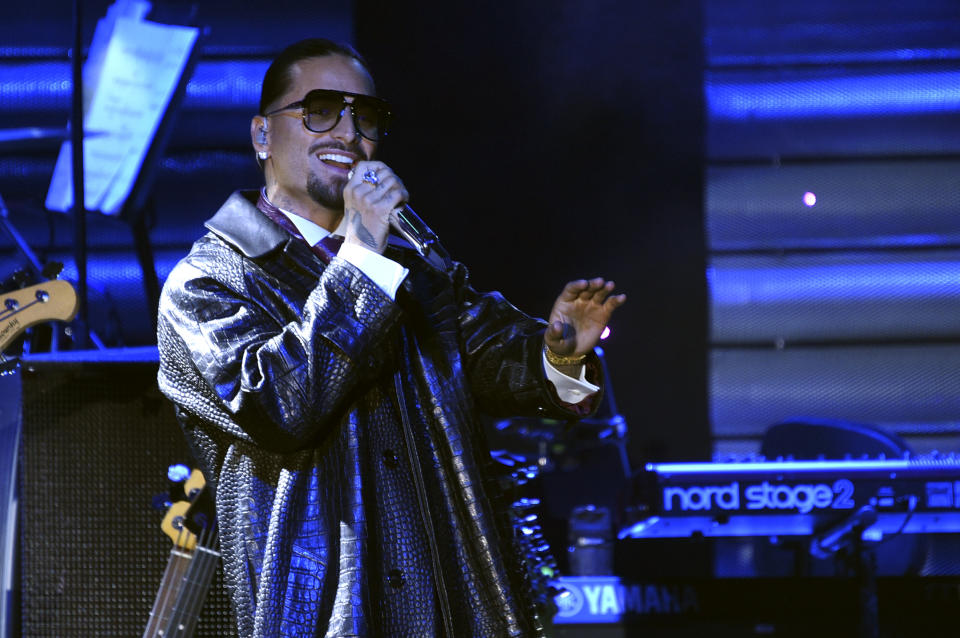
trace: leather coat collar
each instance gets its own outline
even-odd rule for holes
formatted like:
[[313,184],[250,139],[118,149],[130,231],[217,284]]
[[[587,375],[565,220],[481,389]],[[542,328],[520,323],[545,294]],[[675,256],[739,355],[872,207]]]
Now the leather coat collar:
[[[256,205],[259,195],[259,190],[243,190],[234,192],[215,214],[204,224],[206,228],[213,232],[242,252],[248,259],[261,257],[294,239],[289,232],[268,218]],[[387,256],[405,265],[409,265],[403,255],[414,256],[413,248],[403,239],[392,234],[388,238],[388,252]],[[438,245],[436,250],[432,251],[427,260],[433,267],[447,272],[453,264],[444,249]]]
[[260,257],[274,250],[279,246],[292,239],[291,235],[264,215],[255,205],[260,192],[255,190],[234,192],[215,214],[212,218],[205,222],[204,226],[238,249],[248,258]]

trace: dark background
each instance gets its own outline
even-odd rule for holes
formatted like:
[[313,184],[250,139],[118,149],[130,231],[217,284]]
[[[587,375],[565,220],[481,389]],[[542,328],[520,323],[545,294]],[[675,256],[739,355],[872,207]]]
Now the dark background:
[[630,300],[614,317],[606,349],[615,395],[633,430],[635,454],[708,459],[704,364],[707,332],[702,211],[703,100],[702,91],[703,54],[699,3],[683,2],[655,8],[640,3],[598,2],[516,3],[466,8],[431,2],[357,2],[357,41],[378,74],[381,92],[395,101],[402,118],[383,153],[405,178],[414,200],[455,256],[469,265],[478,287],[499,289],[522,308],[545,317],[564,281],[597,275],[613,279]]

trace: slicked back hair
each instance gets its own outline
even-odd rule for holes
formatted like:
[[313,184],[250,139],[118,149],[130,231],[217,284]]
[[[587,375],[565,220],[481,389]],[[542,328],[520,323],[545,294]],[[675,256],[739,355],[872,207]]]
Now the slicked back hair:
[[350,45],[339,43],[323,38],[309,38],[295,43],[287,47],[273,60],[265,74],[262,85],[259,106],[259,114],[263,115],[269,106],[287,91],[291,83],[290,71],[293,65],[303,60],[331,55],[342,55],[357,60],[372,77],[369,66],[364,58]]

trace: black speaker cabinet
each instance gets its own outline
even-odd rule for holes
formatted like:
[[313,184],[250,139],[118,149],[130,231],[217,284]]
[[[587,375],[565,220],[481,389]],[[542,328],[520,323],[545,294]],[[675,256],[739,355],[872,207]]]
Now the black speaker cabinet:
[[[173,544],[159,528],[166,508],[157,502],[168,491],[167,467],[175,463],[192,464],[171,405],[157,390],[156,350],[147,349],[30,359],[21,362],[22,394],[22,431],[19,480],[20,628],[23,636],[59,638],[142,636]],[[204,606],[195,636],[232,636],[236,633],[218,569]]]

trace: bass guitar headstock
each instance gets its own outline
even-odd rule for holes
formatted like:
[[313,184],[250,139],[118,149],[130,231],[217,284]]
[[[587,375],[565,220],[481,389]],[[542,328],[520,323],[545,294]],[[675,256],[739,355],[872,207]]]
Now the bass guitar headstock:
[[200,530],[209,526],[213,520],[212,504],[206,492],[206,482],[201,471],[193,468],[188,478],[183,482],[183,489],[184,499],[173,502],[168,509],[161,524],[161,529],[172,541],[176,547],[190,551],[195,550],[197,543],[197,536]]
[[72,285],[67,281],[53,279],[41,283],[3,293],[0,297],[0,352],[5,351],[23,331],[36,324],[50,320],[71,321],[76,315],[79,303],[77,295]]

